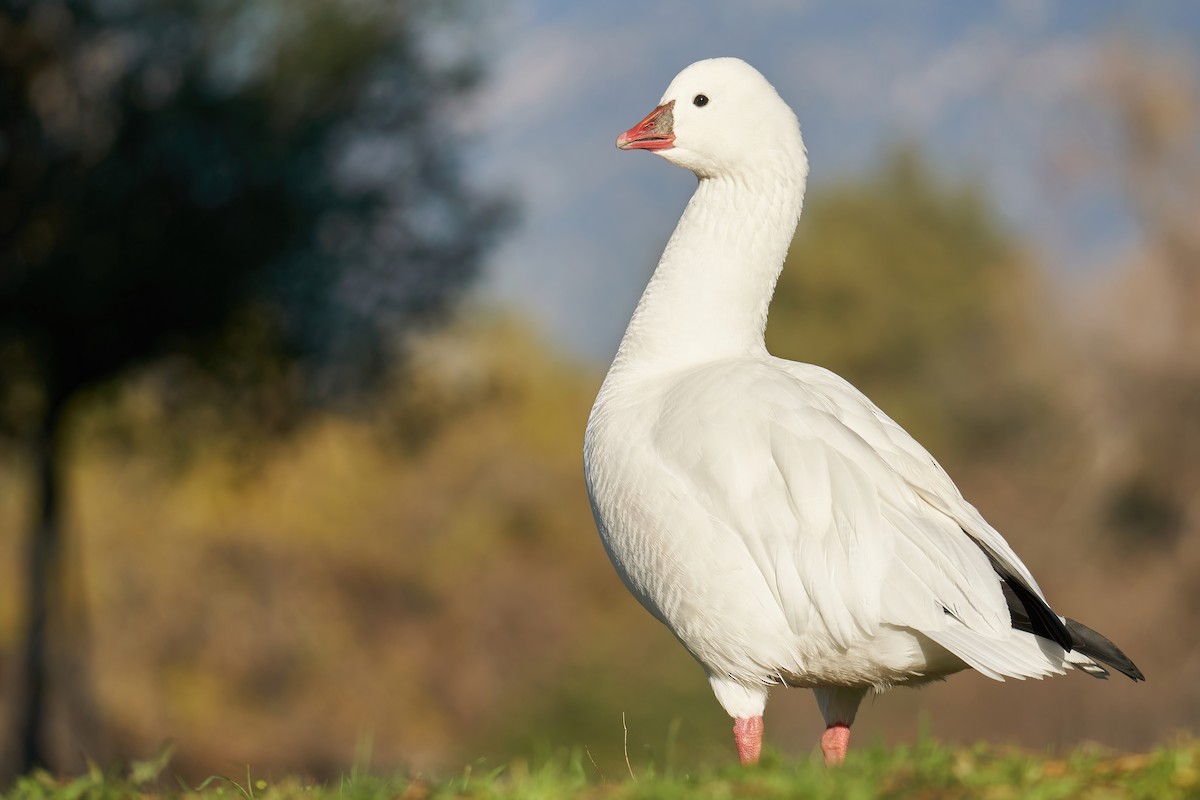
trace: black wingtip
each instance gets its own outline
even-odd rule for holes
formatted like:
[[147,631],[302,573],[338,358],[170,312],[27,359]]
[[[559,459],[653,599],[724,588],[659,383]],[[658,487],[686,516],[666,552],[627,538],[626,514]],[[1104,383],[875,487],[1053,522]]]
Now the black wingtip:
[[[1024,631],[1054,642],[1067,651],[1076,651],[1109,666],[1135,681],[1146,681],[1143,673],[1115,644],[1098,632],[1070,618],[1060,618],[1031,586],[1004,565],[997,556],[976,540],[1001,580],[1001,587],[1010,612],[1012,627],[1017,630]],[[1103,679],[1108,677],[1107,671],[1097,665],[1092,669],[1082,669],[1094,677]]]
[[1145,681],[1145,676],[1137,666],[1107,637],[1075,620],[1066,617],[1065,626],[1071,637],[1071,649],[1104,663],[1135,681]]
[[1073,649],[1073,639],[1068,628],[1053,610],[1025,583],[993,560],[993,565],[1002,580],[1001,584],[1012,618],[1014,628],[1026,631],[1054,642],[1066,650]]

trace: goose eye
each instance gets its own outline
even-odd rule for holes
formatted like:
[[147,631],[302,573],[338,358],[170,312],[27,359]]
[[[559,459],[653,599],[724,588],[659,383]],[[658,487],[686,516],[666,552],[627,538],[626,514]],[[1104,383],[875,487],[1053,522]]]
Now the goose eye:
[[709,102],[709,98],[703,94],[698,94],[694,97],[693,104],[698,107],[704,107]]

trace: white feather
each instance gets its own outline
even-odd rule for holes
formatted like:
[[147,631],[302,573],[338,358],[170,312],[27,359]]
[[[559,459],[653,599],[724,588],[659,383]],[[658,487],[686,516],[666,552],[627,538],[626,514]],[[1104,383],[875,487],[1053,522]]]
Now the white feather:
[[[771,357],[763,345],[766,310],[801,208],[808,165],[795,116],[763,78],[741,61],[721,59],[689,66],[670,86],[662,102],[674,101],[675,147],[657,153],[693,170],[702,178],[638,306],[588,420],[584,466],[597,526],[615,568],[638,600],[668,627],[707,671],[719,701],[733,717],[760,713],[772,684],[816,687],[821,704],[850,719],[865,690],[935,679],[970,666],[994,679],[1044,677],[1081,662],[1059,647],[1013,629],[1000,582],[988,556],[1041,592],[1009,545],[961,495],[935,458],[853,386],[825,369]],[[690,101],[700,92],[712,100],[701,109]]]

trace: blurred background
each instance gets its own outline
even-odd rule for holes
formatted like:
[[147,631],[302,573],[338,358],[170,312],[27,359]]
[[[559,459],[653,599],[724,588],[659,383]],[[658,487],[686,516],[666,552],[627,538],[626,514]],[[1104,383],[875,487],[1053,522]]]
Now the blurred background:
[[[621,587],[596,538],[583,486],[580,447],[587,411],[633,306],[695,182],[691,176],[643,154],[617,153],[612,140],[651,109],[675,72],[698,58],[734,54],[755,63],[799,114],[813,164],[807,206],[772,311],[768,342],[777,355],[824,364],[849,377],[930,448],[1036,573],[1054,606],[1110,635],[1147,673],[1148,684],[1069,678],[999,685],[970,672],[923,691],[897,690],[867,704],[855,727],[857,741],[905,742],[926,730],[946,740],[1145,749],[1200,724],[1200,133],[1200,7],[1190,2],[835,3],[591,2],[432,0],[2,0],[0,11],[0,770],[8,777],[36,762],[62,771],[149,755],[173,741],[175,771],[339,776],[353,764],[450,772],[581,749],[601,776],[637,769],[733,760],[730,726],[697,666]],[[808,757],[822,725],[810,692],[776,692],[767,717],[768,743],[791,757]]]

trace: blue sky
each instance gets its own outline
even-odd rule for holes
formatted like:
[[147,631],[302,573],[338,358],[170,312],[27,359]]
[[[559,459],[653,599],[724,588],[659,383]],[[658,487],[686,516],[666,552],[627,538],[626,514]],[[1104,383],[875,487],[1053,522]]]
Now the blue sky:
[[612,355],[634,304],[695,182],[690,175],[644,153],[618,152],[613,139],[652,108],[674,74],[696,59],[730,55],[744,58],[764,73],[799,115],[812,165],[810,192],[819,192],[822,183],[871,167],[887,144],[916,141],[937,165],[981,179],[1004,218],[1033,241],[1066,284],[1099,281],[1133,244],[1136,233],[1105,169],[1068,181],[1050,165],[1078,147],[1101,157],[1113,143],[1085,100],[1096,86],[1099,61],[1125,40],[1152,54],[1176,59],[1193,75],[1200,74],[1200,3],[1183,0],[1135,3],[1025,0],[991,3],[927,0],[903,3],[821,0],[551,2],[547,0],[508,0],[488,6],[483,38],[490,53],[490,78],[462,119],[473,141],[469,165],[480,183],[505,188],[521,208],[518,224],[489,260],[483,296],[529,315],[543,334],[569,352],[604,362]]

